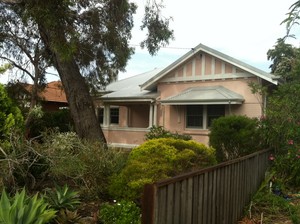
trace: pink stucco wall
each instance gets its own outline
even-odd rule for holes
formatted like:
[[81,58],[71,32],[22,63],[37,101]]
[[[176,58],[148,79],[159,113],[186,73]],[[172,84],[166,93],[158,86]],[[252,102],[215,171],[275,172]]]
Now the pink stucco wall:
[[103,131],[106,138],[108,144],[117,144],[125,146],[128,145],[128,147],[136,145],[139,145],[143,143],[145,139],[145,134],[150,130],[146,129],[124,129],[116,127],[113,128],[103,128]]
[[128,120],[129,118],[128,127],[130,127],[147,128],[149,125],[149,105],[143,104],[140,104],[136,105],[132,105],[128,106],[129,113]]

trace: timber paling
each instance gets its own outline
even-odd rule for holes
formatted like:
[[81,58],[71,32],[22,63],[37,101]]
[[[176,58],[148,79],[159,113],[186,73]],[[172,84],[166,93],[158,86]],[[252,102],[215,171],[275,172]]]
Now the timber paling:
[[252,196],[258,189],[265,177],[265,173],[269,165],[269,156],[270,150],[264,150],[236,159],[222,163],[212,167],[207,168],[151,184],[145,185],[142,201],[142,224],[230,224],[237,223],[243,215],[245,206],[250,202]]

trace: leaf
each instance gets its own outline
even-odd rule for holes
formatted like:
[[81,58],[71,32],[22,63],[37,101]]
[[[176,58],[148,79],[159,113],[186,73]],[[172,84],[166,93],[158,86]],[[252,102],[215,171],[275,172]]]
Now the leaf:
[[5,223],[7,223],[9,219],[9,212],[11,205],[8,197],[4,189],[2,192],[2,193],[0,201],[0,220],[4,222]]

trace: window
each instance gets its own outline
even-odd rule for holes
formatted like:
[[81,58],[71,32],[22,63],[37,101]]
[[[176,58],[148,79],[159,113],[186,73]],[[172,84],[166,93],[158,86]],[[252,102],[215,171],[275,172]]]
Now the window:
[[112,107],[114,108],[110,108],[110,123],[113,124],[119,124],[119,108]]
[[203,128],[203,106],[201,105],[190,105],[192,106],[187,106],[186,115],[186,127],[191,128]]
[[187,106],[186,107],[186,127],[189,128],[194,128],[207,129],[212,126],[211,125],[213,120],[222,116],[225,116],[225,105],[189,105]]
[[208,105],[207,108],[207,127],[211,127],[212,123],[213,120],[222,116],[225,116],[225,106],[223,105]]

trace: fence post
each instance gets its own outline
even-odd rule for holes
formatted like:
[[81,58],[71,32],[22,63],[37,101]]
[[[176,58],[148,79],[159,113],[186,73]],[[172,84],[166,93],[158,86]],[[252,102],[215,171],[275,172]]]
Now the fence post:
[[144,187],[144,189],[142,199],[142,224],[154,224],[155,214],[155,204],[156,186],[153,184],[146,184]]

